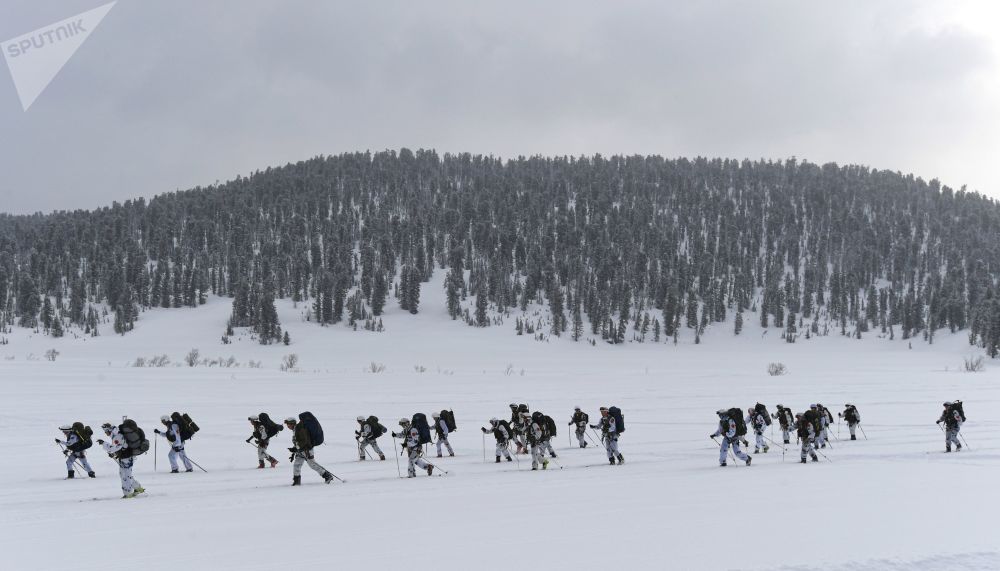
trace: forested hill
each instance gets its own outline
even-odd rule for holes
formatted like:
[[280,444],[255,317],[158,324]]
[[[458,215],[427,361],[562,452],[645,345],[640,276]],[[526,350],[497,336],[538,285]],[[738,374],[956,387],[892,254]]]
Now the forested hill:
[[[767,325],[788,341],[819,335],[881,334],[932,341],[936,329],[965,330],[994,356],[1000,343],[1000,306],[995,293],[1000,265],[1000,206],[991,199],[901,174],[858,166],[649,157],[529,158],[513,159],[403,151],[360,153],[312,159],[228,182],[95,210],[28,216],[0,216],[0,322],[5,327],[33,327],[57,336],[76,326],[89,333],[110,307],[118,333],[127,334],[143,308],[195,306],[211,294],[234,297],[232,327],[252,326],[264,344],[281,338],[272,299],[289,298],[307,303],[312,321],[373,328],[387,303],[418,314],[421,296],[445,296],[457,326],[508,326],[512,333],[624,342],[669,342],[679,333],[697,338],[707,325],[727,320],[729,333],[737,333],[746,319]],[[447,272],[445,289],[420,290],[434,272]],[[541,303],[547,311],[516,312]]]

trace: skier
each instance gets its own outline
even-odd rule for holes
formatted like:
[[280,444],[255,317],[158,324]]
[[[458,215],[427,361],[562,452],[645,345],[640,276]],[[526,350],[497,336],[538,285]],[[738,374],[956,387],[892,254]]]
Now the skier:
[[541,440],[539,442],[539,446],[543,455],[547,452],[551,458],[556,458],[557,456],[551,443],[552,435],[552,431],[549,422],[551,419],[539,411],[537,411],[532,415],[533,420],[541,426],[543,431]]
[[293,481],[292,486],[301,486],[301,472],[302,464],[306,463],[324,479],[325,483],[329,484],[333,479],[333,475],[327,470],[316,462],[314,458],[314,447],[308,429],[294,417],[289,417],[284,420],[285,425],[292,433],[292,447],[288,449],[291,454],[289,460],[293,466]]
[[184,450],[184,443],[179,425],[168,415],[162,415],[160,421],[167,428],[166,432],[162,432],[158,429],[153,430],[156,434],[163,435],[171,446],[168,456],[172,475],[179,472],[177,460],[179,455],[185,467],[185,472],[193,472],[193,467]]
[[843,418],[847,422],[851,438],[851,440],[857,440],[856,435],[856,429],[861,421],[861,417],[856,407],[852,404],[845,404],[845,409],[842,413],[838,413],[838,417]]
[[528,427],[527,432],[527,438],[531,453],[532,461],[532,470],[537,470],[540,463],[543,470],[547,469],[549,461],[544,455],[545,448],[542,444],[545,432],[544,421],[540,413],[536,412],[534,416],[528,418],[528,413],[522,413]]
[[810,407],[811,416],[810,420],[814,421],[816,425],[815,431],[815,446],[818,448],[826,448],[826,440],[828,436],[826,427],[828,423],[827,417],[821,404],[811,404]]
[[[719,417],[719,424],[717,430],[709,436],[712,440],[721,435],[723,438],[720,447],[720,456],[719,460],[720,466],[727,466],[727,454],[731,445],[734,453],[733,454],[741,460],[745,461],[746,465],[750,466],[753,458],[743,452],[740,447],[740,439],[737,433],[737,424],[735,419],[730,417],[729,411],[725,409],[720,409],[717,413]],[[738,408],[734,412],[738,412]]]
[[962,447],[958,437],[963,422],[961,414],[951,401],[943,403],[944,409],[941,417],[937,420],[937,424],[945,423],[946,447],[945,452],[951,452],[951,446],[954,442],[957,451],[961,451]]
[[367,420],[362,416],[358,416],[356,420],[359,424],[359,430],[355,432],[359,448],[359,457],[360,461],[366,461],[366,448],[370,445],[381,461],[385,461],[385,456],[378,445],[377,441],[378,435],[381,435],[384,430],[378,424],[377,418],[373,417]]
[[814,462],[818,462],[818,457],[814,449],[814,442],[816,434],[815,428],[813,422],[802,414],[795,414],[795,425],[798,437],[801,445],[800,458],[800,463],[807,463],[806,458],[809,454]]
[[511,437],[511,430],[503,423],[495,417],[490,419],[491,429],[481,428],[481,430],[484,434],[492,432],[496,441],[496,458],[495,463],[501,463],[501,454],[505,457],[508,462],[512,461],[512,457],[509,448],[509,441]]
[[769,452],[769,447],[766,442],[764,436],[764,431],[767,425],[764,414],[752,407],[748,409],[748,414],[744,421],[746,425],[752,427],[755,435],[755,445],[754,454],[760,453],[762,448],[764,453]]
[[833,421],[833,417],[832,413],[828,408],[821,404],[817,404],[817,408],[820,415],[821,437],[822,435],[821,448],[825,448],[827,443],[830,439],[830,430],[829,428]]
[[246,441],[248,444],[253,439],[257,448],[258,461],[258,469],[265,469],[265,461],[269,462],[271,468],[275,468],[279,461],[267,453],[270,437],[267,431],[267,426],[261,420],[260,415],[254,415],[247,418],[252,426],[252,434]]
[[416,477],[416,466],[426,470],[428,477],[432,475],[434,467],[422,458],[422,447],[420,443],[420,435],[418,430],[412,426],[410,419],[402,418],[399,422],[401,429],[399,433],[392,433],[392,438],[399,438],[403,440],[402,449],[407,453],[409,462],[408,469],[408,478]]
[[451,446],[448,440],[448,436],[449,432],[447,423],[441,416],[440,412],[436,412],[431,415],[434,421],[434,427],[437,437],[436,443],[437,451],[437,457],[442,459],[442,444],[447,448],[449,455],[453,457],[455,455]]
[[83,434],[84,426],[79,422],[72,425],[64,425],[59,428],[63,433],[66,440],[55,439],[55,442],[64,447],[63,452],[66,457],[67,479],[71,479],[75,477],[74,464],[78,459],[82,466],[87,472],[89,478],[95,478],[96,476],[87,459],[85,451],[91,444],[90,440]]
[[782,433],[784,444],[790,444],[790,431],[794,426],[794,418],[791,409],[783,407],[784,406],[778,403],[776,413],[772,417],[778,420]]
[[119,428],[109,423],[104,423],[101,427],[110,440],[106,442],[99,439],[98,442],[104,449],[119,465],[119,472],[123,494],[123,499],[133,498],[137,495],[145,492],[145,490],[132,474],[134,459]]
[[601,434],[602,442],[604,443],[610,464],[614,466],[616,458],[619,464],[624,464],[624,456],[619,452],[618,445],[619,434],[615,418],[610,415],[608,407],[600,407],[601,418],[597,425],[590,425],[590,428],[601,430]]
[[527,419],[527,410],[522,411],[517,405],[511,404],[512,410],[511,426],[513,431],[513,438],[516,445],[516,454],[524,454],[528,451],[526,439],[526,435],[528,430]]
[[581,408],[578,406],[574,408],[574,412],[568,425],[575,425],[575,434],[578,440],[580,448],[586,448],[588,444],[586,440],[586,431],[589,421],[589,417],[586,413],[582,412]]

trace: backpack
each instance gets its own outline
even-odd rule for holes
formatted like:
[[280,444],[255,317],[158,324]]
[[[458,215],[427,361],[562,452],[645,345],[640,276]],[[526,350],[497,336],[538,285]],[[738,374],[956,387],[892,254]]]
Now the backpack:
[[623,433],[625,431],[625,427],[624,418],[619,408],[614,406],[610,406],[608,410],[609,415],[615,419],[616,425],[616,433],[619,434]]
[[824,407],[823,412],[826,416],[828,420],[828,422],[832,424],[834,420],[832,414],[832,413],[828,408]]
[[729,419],[735,422],[736,426],[736,436],[745,436],[747,432],[744,416],[741,409],[733,407],[726,412]]
[[528,407],[525,403],[524,405],[523,403],[518,405],[517,410],[518,413],[525,413],[530,412]]
[[371,438],[374,439],[380,437],[386,433],[387,428],[379,423],[379,420],[376,416],[372,415],[365,422],[370,426],[371,430]]
[[766,406],[758,402],[755,406],[755,411],[763,416],[766,426],[770,426],[772,422],[771,416],[766,408]]
[[178,425],[180,432],[181,441],[189,440],[201,429],[190,417],[187,413],[181,414],[177,412],[173,412],[171,415],[171,420]]
[[848,421],[848,423],[855,423],[857,420],[857,411],[856,407],[852,406],[847,408],[843,414],[844,419]]
[[299,422],[304,426],[309,435],[312,447],[316,447],[324,443],[324,436],[322,428],[319,422],[311,412],[306,411],[299,414]]
[[821,428],[819,416],[816,411],[810,409],[803,412],[803,419],[812,424],[815,432],[818,436],[821,432]]
[[449,433],[457,431],[457,427],[454,416],[453,411],[449,410],[442,410],[440,414],[441,418],[445,420]]
[[952,408],[958,412],[960,416],[963,423],[966,422],[966,417],[963,408],[963,404],[961,400],[953,401]]
[[125,458],[138,456],[148,451],[149,447],[149,443],[145,436],[144,431],[138,427],[134,420],[130,419],[126,419],[118,428],[126,447],[119,451],[119,457]]
[[258,415],[259,422],[264,426],[267,437],[272,438],[285,428],[281,425],[276,423],[270,418],[268,414],[263,412]]
[[75,422],[72,426],[72,430],[77,436],[79,440],[76,451],[82,451],[91,448],[93,444],[92,440],[93,430],[88,426],[84,426],[82,422]]
[[557,437],[557,427],[555,421],[548,415],[544,416],[545,427],[547,431],[550,438]]
[[415,413],[411,420],[411,426],[417,430],[419,435],[419,445],[428,444],[432,442],[430,430],[425,414],[421,413]]
[[507,431],[508,439],[514,437],[514,432],[511,427],[509,423],[505,420],[500,420],[497,427],[501,426]]

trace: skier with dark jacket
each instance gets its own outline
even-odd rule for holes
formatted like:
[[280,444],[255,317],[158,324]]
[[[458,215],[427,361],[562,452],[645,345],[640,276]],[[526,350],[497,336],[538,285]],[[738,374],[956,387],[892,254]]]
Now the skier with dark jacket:
[[795,420],[790,408],[786,408],[779,404],[777,406],[777,411],[771,416],[775,419],[779,421],[779,425],[782,433],[784,444],[790,444],[790,432],[794,427]]
[[402,418],[399,422],[401,429],[399,433],[392,433],[392,438],[399,438],[403,440],[403,451],[407,453],[409,462],[408,469],[408,477],[412,478],[416,477],[416,467],[426,469],[428,477],[432,475],[434,466],[425,461],[422,457],[423,450],[420,441],[420,434],[417,428],[413,427],[410,420],[406,418]]
[[431,414],[434,421],[434,428],[437,438],[436,440],[437,454],[438,459],[442,457],[442,444],[447,448],[449,455],[453,457],[455,454],[448,440],[449,430],[446,420],[442,418],[441,414],[438,412]]
[[803,414],[795,414],[795,425],[798,437],[801,445],[800,458],[800,463],[807,463],[806,457],[809,455],[815,463],[819,460],[814,448],[814,444],[816,435],[815,427],[812,421]]
[[288,449],[291,454],[289,459],[293,464],[293,481],[292,486],[301,486],[301,472],[302,464],[306,463],[324,479],[325,483],[329,484],[333,479],[333,475],[327,470],[316,462],[314,458],[314,447],[308,429],[294,417],[289,417],[284,420],[286,426],[292,433],[292,447]]
[[590,428],[601,430],[601,434],[602,442],[604,443],[610,464],[614,465],[617,458],[618,464],[624,464],[624,457],[620,452],[618,446],[619,433],[616,421],[614,417],[610,415],[608,407],[600,407],[601,418],[596,425],[590,425]]
[[265,469],[265,462],[269,462],[271,468],[275,468],[279,461],[267,453],[270,437],[267,432],[267,428],[261,420],[259,415],[254,415],[247,418],[252,427],[252,434],[245,442],[250,443],[252,439],[257,449],[258,461],[258,469]]
[[845,410],[837,415],[844,419],[847,423],[851,438],[851,440],[857,440],[856,435],[856,430],[861,421],[861,416],[854,404],[845,404]]
[[385,456],[378,445],[377,440],[377,432],[378,426],[373,426],[374,421],[370,423],[364,416],[358,416],[356,420],[359,424],[359,430],[355,432],[359,448],[359,459],[362,461],[366,460],[366,448],[371,446],[375,453],[378,454],[380,460],[385,461]]
[[481,427],[481,431],[485,434],[490,433],[494,435],[496,442],[496,458],[495,463],[501,463],[501,454],[505,457],[508,462],[513,461],[509,449],[509,442],[511,438],[511,431],[498,419],[494,417],[490,419],[491,429]]
[[752,458],[741,450],[740,445],[740,437],[737,433],[737,423],[735,419],[731,418],[728,409],[722,409],[717,411],[719,418],[719,423],[715,432],[709,436],[713,440],[717,437],[722,436],[722,440],[720,446],[720,455],[719,460],[720,466],[727,466],[727,457],[730,446],[732,447],[733,453],[736,457],[745,462],[747,466],[751,466]]
[[961,414],[951,401],[943,403],[944,409],[941,416],[936,424],[944,423],[945,427],[946,443],[946,452],[951,452],[951,447],[954,442],[956,448],[956,452],[961,450],[962,446],[958,436],[963,422]]
[[178,423],[173,420],[172,416],[165,415],[161,417],[161,422],[167,429],[164,433],[157,429],[153,430],[156,434],[164,436],[167,440],[171,447],[168,453],[168,459],[171,466],[171,473],[179,473],[177,458],[180,457],[185,467],[185,472],[193,472],[193,466],[187,456],[184,447],[184,443]]
[[574,412],[568,425],[571,426],[575,426],[575,434],[581,448],[586,448],[588,444],[586,440],[586,431],[589,421],[589,417],[586,413],[582,412],[581,408],[578,406],[574,408]]
[[64,425],[59,428],[63,433],[66,440],[55,439],[55,442],[63,447],[63,452],[66,457],[67,479],[71,479],[75,477],[74,465],[76,461],[80,461],[81,465],[87,473],[90,478],[95,478],[96,476],[86,457],[85,449],[90,445],[77,433],[84,428],[81,422],[73,425]]

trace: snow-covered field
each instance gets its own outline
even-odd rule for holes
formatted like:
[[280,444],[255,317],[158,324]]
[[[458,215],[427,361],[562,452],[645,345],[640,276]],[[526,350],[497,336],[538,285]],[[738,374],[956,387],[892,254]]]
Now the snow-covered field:
[[[381,334],[305,324],[290,303],[280,305],[283,326],[291,333],[293,345],[262,347],[246,339],[220,344],[229,300],[214,299],[204,308],[147,311],[129,336],[54,340],[19,329],[0,350],[0,419],[4,464],[0,477],[0,569],[236,569],[313,568],[506,569],[523,566],[550,569],[1000,569],[1000,539],[994,522],[1000,506],[996,483],[1000,477],[1000,366],[975,374],[959,372],[964,357],[973,353],[964,336],[940,333],[934,345],[877,339],[851,340],[833,336],[789,345],[749,324],[737,339],[728,325],[708,331],[703,344],[607,346],[513,336],[511,320],[501,328],[473,329],[444,317],[437,290],[428,290],[419,317],[389,311]],[[719,467],[712,433],[718,408],[759,402],[802,408],[820,401],[837,413],[847,401],[859,406],[869,440],[834,440],[826,461],[800,466],[795,450],[757,455],[752,466]],[[64,481],[63,457],[53,442],[59,425],[80,419],[93,427],[128,414],[151,434],[160,414],[186,410],[203,428],[187,450],[209,473],[169,475],[162,441],[156,473],[152,453],[137,461],[137,476],[148,490],[147,498],[121,501],[116,466],[95,447],[89,455],[99,478]],[[483,463],[482,427],[491,416],[507,416],[509,402],[525,402],[565,423],[577,404],[596,418],[599,405],[618,405],[625,413],[628,429],[620,443],[628,463],[611,468],[600,450],[571,448],[563,426],[556,442],[562,467],[531,473],[523,456],[519,465]],[[376,414],[391,429],[399,417],[453,407],[460,429],[451,439],[459,456],[440,461],[448,476],[399,480],[395,460],[359,463],[353,437],[356,415]],[[327,443],[317,449],[317,460],[347,482],[327,485],[306,466],[301,489],[292,487],[283,431],[274,447],[278,469],[256,470],[255,451],[243,442],[249,435],[248,415],[265,410],[278,419],[310,409],[324,425]],[[971,449],[945,455],[937,420],[944,400],[963,398],[970,418],[963,431]],[[235,357],[241,368],[195,367],[133,368],[134,358],[165,353],[178,364],[192,347],[207,357]],[[292,351],[300,356],[300,372],[279,372],[281,358]],[[791,374],[773,378],[765,372],[769,361],[784,362]],[[55,363],[39,358],[52,347],[61,352]],[[386,365],[381,374],[368,371],[372,361]],[[245,367],[249,359],[262,361],[260,370]]]

